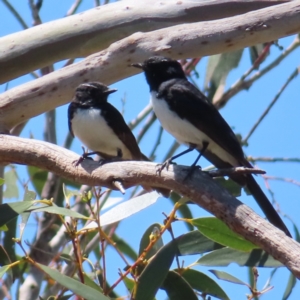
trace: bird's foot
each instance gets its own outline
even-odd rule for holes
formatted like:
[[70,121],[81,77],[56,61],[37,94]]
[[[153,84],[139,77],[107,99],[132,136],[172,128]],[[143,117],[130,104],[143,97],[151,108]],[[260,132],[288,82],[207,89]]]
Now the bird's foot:
[[183,181],[185,181],[193,175],[193,174],[196,170],[200,170],[202,169],[201,166],[197,165],[193,165],[188,168],[188,172]]
[[78,160],[74,160],[72,163],[76,168],[80,163],[86,159],[94,160],[90,157],[89,156],[94,154],[94,152],[89,153],[84,147],[82,147],[83,151],[83,153]]
[[164,171],[162,170],[166,168],[168,170],[170,164],[173,164],[172,159],[173,158],[171,158],[167,159],[164,163],[160,164],[157,164],[156,167],[156,173],[159,175],[161,175],[161,172]]
[[89,153],[85,153],[85,154],[81,155],[79,159],[78,160],[74,160],[72,163],[76,168],[80,163],[81,165],[81,162],[87,159],[92,160],[93,160],[92,158],[87,155]]

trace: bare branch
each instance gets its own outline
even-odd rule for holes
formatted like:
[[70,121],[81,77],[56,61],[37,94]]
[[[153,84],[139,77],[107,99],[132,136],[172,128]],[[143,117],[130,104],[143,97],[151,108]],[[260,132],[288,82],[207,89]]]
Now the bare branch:
[[261,70],[255,73],[250,79],[246,80],[245,80],[248,75],[252,72],[253,68],[253,66],[242,75],[240,79],[231,86],[219,99],[215,99],[214,101],[214,105],[219,108],[223,107],[231,97],[232,97],[242,90],[249,89],[255,81],[256,81],[264,75],[280,64],[288,55],[300,46],[300,39],[299,34],[298,34],[295,39],[290,46],[286,49],[272,62],[264,68]]
[[286,266],[296,277],[300,279],[300,263],[298,258],[300,249],[300,244],[288,237],[282,232],[263,219],[217,184],[206,174],[202,172],[196,172],[192,178],[184,182],[186,167],[173,165],[167,170],[162,171],[161,176],[157,176],[155,164],[150,162],[141,162],[131,161],[105,164],[100,167],[96,162],[86,160],[77,168],[73,166],[72,161],[76,158],[76,154],[66,149],[45,142],[4,135],[0,135],[0,163],[13,162],[32,165],[53,172],[57,175],[74,181],[93,186],[106,186],[113,189],[112,180],[121,179],[124,188],[138,184],[151,184],[174,190],[191,200],[225,222],[231,229],[262,248]]
[[[137,33],[111,45],[108,49],[90,56],[82,61],[10,90],[0,95],[0,115],[1,119],[0,132],[7,132],[15,125],[44,112],[66,103],[72,98],[74,90],[80,83],[93,80],[102,81],[108,84],[136,74],[137,70],[131,67],[129,63],[143,60],[154,54],[161,54],[176,58],[193,57],[234,50],[263,42],[271,41],[300,31],[300,3],[297,1],[248,13],[244,15],[215,21],[180,25],[147,33]],[[18,65],[17,59],[13,65]],[[201,35],[198,31],[201,27]]]
[[277,101],[285,89],[292,80],[299,74],[300,68],[299,66],[298,68],[296,68],[288,78],[284,84],[280,89],[278,93],[276,94],[274,98],[263,113],[251,129],[247,135],[243,140],[242,142],[243,144],[248,142],[249,139],[253,133],[265,117],[266,116]]
[[247,159],[248,160],[251,162],[257,162],[261,161],[262,162],[295,162],[299,163],[300,162],[300,158],[293,158],[275,157],[256,157],[248,156]]
[[127,0],[97,7],[79,14],[51,22],[14,34],[9,35],[0,39],[0,68],[7,70],[0,74],[1,83],[62,60],[70,58],[83,57],[104,49],[114,42],[123,38],[139,30],[145,32],[178,24],[223,18],[282,3],[287,1],[263,1],[259,0],[243,1],[235,1],[234,7],[231,0],[193,1],[180,1],[179,5],[177,0],[167,1],[162,4],[160,1],[146,0],[141,1]]
[[206,172],[212,177],[221,177],[228,176],[234,174],[265,174],[266,172],[260,169],[253,168],[239,167],[236,167],[232,168],[227,168],[214,170],[208,171]]

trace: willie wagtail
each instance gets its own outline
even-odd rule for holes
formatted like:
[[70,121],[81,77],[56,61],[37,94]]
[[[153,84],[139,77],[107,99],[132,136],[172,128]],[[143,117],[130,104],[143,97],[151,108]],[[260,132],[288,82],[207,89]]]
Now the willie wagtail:
[[[195,149],[200,153],[192,166],[194,169],[201,154],[218,168],[224,168],[241,166],[252,168],[252,166],[246,159],[242,149],[235,135],[230,127],[219,112],[201,91],[188,81],[182,68],[179,62],[166,57],[154,56],[141,63],[132,64],[133,66],[143,70],[150,88],[151,100],[154,112],[165,130],[175,137],[181,143],[186,144],[189,148],[181,153],[172,157],[163,164],[163,167],[168,165],[172,160],[182,155]],[[289,231],[272,205],[251,174],[247,175],[234,175],[230,177],[242,186],[246,186],[253,196],[270,222],[290,236]]]
[[[126,160],[149,161],[149,159],[141,152],[134,136],[129,128],[120,112],[113,106],[107,102],[108,95],[118,90],[112,89],[101,83],[97,82],[81,83],[77,88],[74,97],[68,108],[68,124],[71,135],[79,138],[82,143],[87,146],[91,153],[84,153],[79,162],[90,155],[97,154],[105,161],[120,160]],[[163,188],[154,188],[164,196],[168,197],[170,191]]]

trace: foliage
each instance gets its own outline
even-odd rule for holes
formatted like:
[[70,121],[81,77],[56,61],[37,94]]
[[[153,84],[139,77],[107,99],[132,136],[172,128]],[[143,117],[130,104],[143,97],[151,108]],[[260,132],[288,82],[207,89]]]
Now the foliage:
[[[38,270],[40,277],[31,290],[44,299],[69,299],[73,297],[80,297],[86,299],[114,299],[126,295],[129,299],[142,300],[153,299],[166,296],[170,299],[230,299],[222,284],[224,280],[234,285],[243,285],[249,292],[248,300],[269,292],[272,287],[269,283],[261,290],[257,289],[258,276],[256,267],[280,269],[282,264],[250,242],[233,232],[220,220],[213,217],[206,217],[194,212],[192,204],[178,194],[173,192],[168,200],[160,198],[157,192],[142,194],[139,187],[121,197],[101,187],[86,187],[65,180],[47,171],[28,166],[24,184],[24,174],[20,174],[13,165],[3,167],[3,178],[0,182],[3,187],[3,198],[6,202],[0,205],[1,250],[0,254],[2,287],[0,291],[3,297],[6,292],[14,299],[29,287],[25,279]],[[205,73],[205,90],[210,100],[220,108],[229,102],[235,94],[255,84],[257,80],[277,66],[272,60],[260,71],[253,73],[267,57],[268,53],[278,47],[273,43],[250,47],[251,55],[246,54],[246,49],[210,56]],[[168,214],[164,214],[164,221],[157,220],[150,225],[150,220],[145,220],[148,227],[140,236],[134,236],[139,243],[139,248],[131,245],[130,238],[134,234],[134,229],[119,233],[128,218],[161,201],[170,201],[173,210]],[[155,117],[147,107],[129,123],[132,129],[141,127],[137,139],[141,141],[144,135],[154,131]],[[249,283],[244,282],[232,274],[221,269],[233,263],[251,268]],[[226,83],[230,72],[239,66],[242,58],[251,62],[251,68],[243,74],[237,74],[241,78],[228,89]],[[201,58],[180,60],[190,80],[196,83],[199,75],[197,71]],[[45,129],[45,141],[57,143],[56,138],[48,138],[60,132],[50,120],[55,120],[56,110],[44,114],[48,124]],[[44,5],[43,1],[29,1],[34,23],[39,25],[40,19],[39,14]],[[217,181],[235,196],[241,194],[242,190],[231,181],[222,178]],[[151,158],[160,157],[159,148],[163,132],[160,128],[150,154]],[[287,299],[291,295],[296,284],[295,276],[290,275],[283,298]],[[19,14],[17,5],[13,6],[7,1],[2,1],[24,26],[25,22]],[[165,152],[169,158],[179,147],[174,141]],[[118,275],[111,276],[111,266],[114,259],[118,260]],[[246,137],[240,140],[243,145],[247,145],[248,141],[258,124],[255,124]],[[68,14],[74,14],[80,7],[81,1],[75,1]],[[36,236],[32,235],[30,225],[34,221],[38,227]],[[72,140],[69,134],[65,139],[64,147],[70,148]],[[54,66],[50,66],[41,69],[41,74],[45,75]],[[282,51],[276,59],[282,59],[289,54]],[[70,57],[65,65],[72,64],[75,60]],[[177,224],[181,225],[182,234],[178,235]],[[205,267],[212,268],[208,276]],[[23,191],[23,201],[18,200]],[[125,108],[127,99],[123,99]],[[137,223],[136,227],[145,226]],[[295,76],[287,81],[287,85]],[[284,87],[276,99],[282,94]],[[262,122],[263,114],[258,123]],[[17,287],[11,283],[17,282]],[[298,231],[295,225],[296,236]],[[272,107],[274,100],[268,109]]]

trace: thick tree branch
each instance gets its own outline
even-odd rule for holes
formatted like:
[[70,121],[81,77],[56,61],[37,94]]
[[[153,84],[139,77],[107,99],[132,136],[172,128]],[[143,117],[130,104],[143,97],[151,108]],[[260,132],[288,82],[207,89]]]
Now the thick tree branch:
[[196,172],[190,180],[183,182],[186,174],[186,166],[171,166],[169,171],[163,170],[160,176],[156,175],[155,163],[133,161],[127,162],[109,163],[99,167],[97,162],[86,160],[77,168],[73,166],[72,161],[79,157],[75,153],[55,145],[40,141],[4,135],[0,135],[0,163],[18,163],[35,166],[52,172],[59,176],[84,184],[95,186],[99,185],[113,188],[112,181],[116,179],[122,180],[124,187],[140,184],[150,184],[172,189],[189,198],[194,202],[225,222],[232,230],[240,234],[266,251],[286,266],[296,277],[300,279],[300,244],[288,237],[282,232],[260,217],[248,207],[239,201],[212,180],[209,176],[202,172]]
[[239,16],[213,21],[180,25],[147,33],[137,33],[113,44],[105,50],[95,54],[76,64],[72,65],[10,90],[0,95],[0,132],[7,132],[15,125],[70,101],[77,86],[82,82],[96,80],[109,84],[133,75],[138,71],[134,68],[130,67],[130,63],[144,60],[150,56],[156,54],[166,55],[175,58],[186,58],[213,54],[242,48],[259,43],[271,41],[300,31],[300,1],[293,2],[259,10]]
[[64,59],[70,58],[83,57],[104,49],[114,42],[132,34],[138,30],[144,32],[184,23],[188,23],[223,18],[278,4],[288,2],[269,0],[264,1],[258,0],[243,1],[221,0],[201,1],[197,2],[172,0],[164,1],[142,0],[144,1],[128,0],[97,7],[79,14],[50,22],[4,37],[0,39],[0,68],[6,70],[0,74],[0,83],[4,82]]

